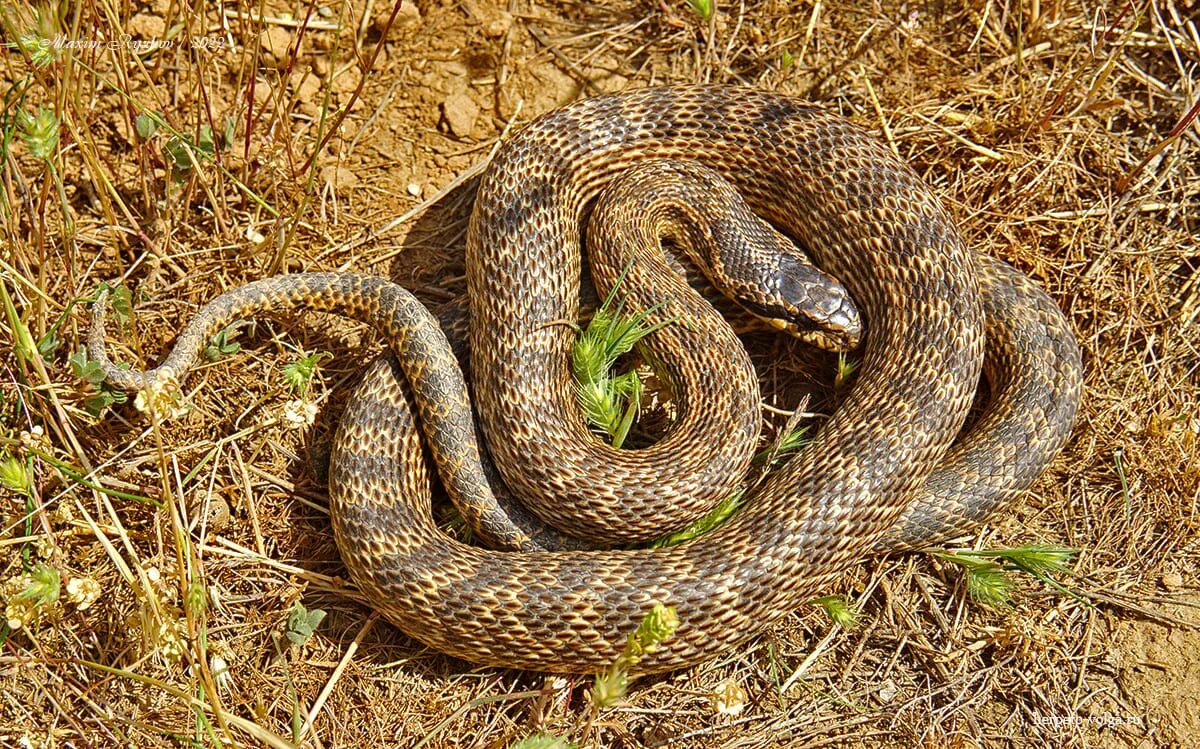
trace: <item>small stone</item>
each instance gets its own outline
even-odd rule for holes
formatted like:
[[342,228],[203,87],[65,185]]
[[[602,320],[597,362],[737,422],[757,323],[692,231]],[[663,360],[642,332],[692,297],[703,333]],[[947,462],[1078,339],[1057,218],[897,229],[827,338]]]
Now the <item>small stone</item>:
[[460,78],[466,79],[469,74],[469,70],[466,64],[462,60],[454,59],[443,62],[440,67],[438,74],[445,77]]
[[607,92],[615,93],[625,90],[629,85],[629,80],[625,76],[615,73],[611,75],[599,82],[601,87]]
[[329,165],[322,168],[321,173],[322,181],[336,188],[345,188],[352,187],[358,184],[358,176],[352,169],[342,166]]
[[292,42],[292,35],[284,28],[277,26],[270,26],[260,35],[259,42],[263,52],[264,60],[278,68],[286,66],[289,56],[289,49]]
[[1169,591],[1175,591],[1181,589],[1184,584],[1183,576],[1177,572],[1166,572],[1161,577],[1160,581],[1164,588]]
[[478,106],[468,95],[459,93],[448,96],[443,102],[442,106],[444,119],[452,134],[460,138],[466,138],[470,135],[480,110]]
[[318,103],[321,99],[321,80],[314,75],[305,75],[301,81],[298,91],[298,100],[302,109],[306,114],[315,115],[319,111]]
[[254,82],[253,91],[254,102],[256,110],[269,106],[274,92],[272,84],[262,77],[257,77]]
[[228,502],[222,497],[215,495],[211,495],[210,501],[206,502],[206,521],[209,532],[214,533],[218,533],[222,532],[229,527],[231,516],[231,511]]
[[422,193],[422,189],[420,185],[416,183],[409,183],[406,188],[409,195],[413,197],[420,197]]
[[410,0],[404,0],[397,15],[397,23],[402,26],[409,26],[419,24],[422,17],[419,9],[415,3]]
[[895,683],[892,679],[885,679],[882,683],[877,692],[877,696],[881,703],[887,704],[893,701],[899,693]]
[[349,94],[356,90],[362,79],[362,74],[357,65],[351,65],[337,73],[333,79],[332,84],[332,89],[335,93],[344,94]]
[[472,18],[480,24],[481,29],[486,37],[491,38],[499,37],[508,31],[512,23],[512,16],[507,12],[496,7],[493,3],[481,2],[477,0],[462,0],[463,7]]
[[486,19],[482,25],[482,30],[485,37],[492,38],[496,38],[501,36],[508,32],[512,24],[512,18],[511,14],[505,11],[498,11],[493,17]]
[[[395,15],[394,26],[403,27],[415,26],[421,22],[421,14],[419,8],[410,0],[404,0]],[[390,3],[385,5],[384,9],[373,17],[373,25],[376,31],[382,33],[388,29],[388,23],[392,16],[392,7]]]
[[139,39],[148,41],[153,40],[163,40],[165,36],[165,23],[162,17],[150,14],[137,14],[126,24],[126,31],[132,36]]

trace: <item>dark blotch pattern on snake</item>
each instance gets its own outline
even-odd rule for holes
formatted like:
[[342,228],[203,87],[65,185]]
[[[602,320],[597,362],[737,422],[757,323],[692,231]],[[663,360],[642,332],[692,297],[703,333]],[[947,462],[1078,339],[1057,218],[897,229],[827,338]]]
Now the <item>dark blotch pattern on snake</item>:
[[[346,565],[375,608],[409,635],[439,650],[476,662],[547,671],[599,671],[614,660],[653,603],[677,606],[681,624],[676,635],[638,665],[640,671],[660,671],[695,663],[745,640],[823,590],[849,564],[871,552],[908,548],[961,532],[1026,488],[1066,441],[1080,397],[1080,359],[1069,325],[1047,296],[1013,268],[969,251],[938,200],[889,150],[843,119],[786,96],[726,87],[687,86],[643,90],[582,101],[542,116],[503,144],[483,178],[470,224],[467,255],[475,407],[500,476],[529,512],[505,492],[493,499],[461,371],[431,315],[404,289],[380,279],[349,274],[304,274],[261,280],[218,297],[186,329],[162,368],[142,375],[105,366],[114,385],[132,388],[180,379],[208,338],[232,319],[266,309],[327,309],[371,323],[386,336],[396,358],[375,364],[347,407],[332,457],[330,491],[332,524]],[[744,509],[723,525],[691,542],[664,549],[540,551],[563,537],[542,525],[576,507],[564,530],[589,537],[614,524],[626,540],[664,532],[652,526],[664,497],[701,512],[740,480],[757,432],[758,384],[729,361],[670,365],[701,368],[707,392],[687,394],[677,428],[647,449],[615,451],[593,436],[580,415],[569,374],[570,322],[578,316],[581,223],[589,205],[615,174],[632,163],[676,157],[712,168],[736,187],[754,211],[791,236],[848,289],[867,324],[858,379],[842,404],[810,443],[754,490]],[[482,537],[508,551],[469,547],[442,534],[430,516],[430,471],[422,456],[422,430],[443,482],[474,515]],[[994,395],[982,416],[959,438],[983,365]],[[99,325],[92,338],[93,356],[103,356]]]

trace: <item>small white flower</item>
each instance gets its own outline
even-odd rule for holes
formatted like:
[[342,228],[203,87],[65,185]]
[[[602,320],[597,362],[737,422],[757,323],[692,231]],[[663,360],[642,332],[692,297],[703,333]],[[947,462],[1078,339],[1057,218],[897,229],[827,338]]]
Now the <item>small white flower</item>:
[[56,522],[66,524],[74,521],[74,512],[70,503],[63,501],[58,504],[53,512],[53,517]]
[[227,694],[233,689],[233,682],[229,665],[224,658],[215,654],[210,657],[209,665],[212,676],[219,692]]
[[289,428],[298,429],[304,428],[313,424],[318,410],[315,403],[297,399],[285,403],[282,416],[284,421]]
[[184,645],[184,636],[185,628],[183,622],[176,620],[160,620],[155,639],[159,654],[171,661],[177,662],[181,659]]
[[262,244],[267,238],[252,225],[248,225],[245,230],[244,235],[246,239],[255,244]]
[[38,424],[33,426],[29,431],[21,431],[19,438],[22,445],[27,451],[35,451],[43,453],[49,453],[52,449],[52,445],[42,425]]
[[90,578],[73,577],[66,586],[68,600],[74,604],[78,610],[86,610],[99,598],[101,591],[99,583]]
[[51,558],[55,550],[55,546],[52,539],[48,535],[43,535],[36,538],[33,543],[35,555],[40,559],[47,560]]
[[714,710],[721,715],[735,716],[741,713],[747,704],[748,698],[746,691],[734,678],[729,678],[717,685],[710,694],[710,701]]
[[134,404],[139,411],[153,415],[160,421],[164,421],[177,418],[187,413],[187,408],[183,403],[179,389],[178,378],[168,370],[164,370],[146,387],[140,390],[135,397]]

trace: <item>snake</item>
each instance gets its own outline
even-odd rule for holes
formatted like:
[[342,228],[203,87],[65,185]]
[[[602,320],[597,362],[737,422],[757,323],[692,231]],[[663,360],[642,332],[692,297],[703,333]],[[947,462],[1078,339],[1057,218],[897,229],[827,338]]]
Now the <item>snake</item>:
[[[645,88],[576,101],[534,119],[499,146],[479,184],[468,227],[466,251],[470,384],[434,314],[397,283],[356,273],[298,273],[253,281],[213,299],[183,329],[162,365],[146,372],[116,367],[104,352],[104,303],[96,304],[89,346],[113,386],[129,389],[177,387],[209,337],[230,321],[269,310],[331,311],[373,325],[393,353],[370,367],[345,408],[329,459],[330,521],[343,562],[371,606],[409,636],[441,652],[475,663],[545,672],[599,673],[620,656],[645,615],[657,604],[675,607],[679,627],[635,664],[639,674],[696,665],[751,638],[835,584],[840,573],[868,555],[917,548],[967,532],[1026,490],[1069,439],[1081,396],[1082,364],[1070,323],[1047,294],[1014,267],[970,248],[934,191],[888,147],[844,117],[792,96],[742,87],[706,84]],[[757,438],[759,393],[744,353],[730,361],[711,361],[715,338],[737,339],[691,318],[709,314],[682,289],[629,299],[630,309],[652,309],[664,346],[654,355],[684,381],[676,424],[647,448],[617,450],[593,434],[581,415],[569,369],[585,244],[608,190],[641,165],[661,159],[707,169],[732,186],[752,212],[796,245],[847,292],[864,323],[855,380],[811,440],[750,490],[742,508],[720,526],[675,546],[645,548],[644,540],[662,532],[645,522],[670,504],[688,515],[703,511],[741,481]],[[432,513],[431,487],[435,473],[478,533],[479,543],[465,543],[439,528]],[[646,224],[655,211],[634,201],[608,212]],[[990,396],[968,423],[982,372]],[[699,205],[694,181],[681,188],[676,204]],[[680,347],[697,349],[700,363],[682,363]],[[591,548],[600,537],[614,539],[612,548]]]

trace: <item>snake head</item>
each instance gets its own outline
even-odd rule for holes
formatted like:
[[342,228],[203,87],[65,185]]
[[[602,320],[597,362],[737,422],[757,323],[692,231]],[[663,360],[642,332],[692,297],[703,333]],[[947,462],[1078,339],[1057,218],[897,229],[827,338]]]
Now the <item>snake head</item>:
[[855,348],[861,339],[862,325],[858,311],[847,289],[839,282],[806,260],[789,253],[778,255],[777,265],[758,288],[766,288],[768,292],[751,295],[739,294],[736,300],[750,312],[768,324],[807,343],[829,351],[845,351]]

